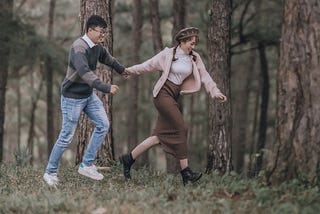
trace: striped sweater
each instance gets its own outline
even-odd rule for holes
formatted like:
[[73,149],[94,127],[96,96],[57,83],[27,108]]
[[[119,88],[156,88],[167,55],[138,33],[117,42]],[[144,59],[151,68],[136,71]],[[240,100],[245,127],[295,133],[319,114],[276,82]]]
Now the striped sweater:
[[96,74],[97,63],[99,62],[109,66],[114,69],[117,73],[121,74],[124,70],[124,66],[119,63],[115,58],[110,55],[106,48],[99,44],[95,45],[90,48],[89,44],[82,38],[77,39],[72,45],[70,49],[68,65],[66,77],[62,83],[61,91],[63,96],[78,99],[85,98],[89,97],[92,93],[94,88],[105,93],[109,93],[111,85],[103,82],[99,78]]

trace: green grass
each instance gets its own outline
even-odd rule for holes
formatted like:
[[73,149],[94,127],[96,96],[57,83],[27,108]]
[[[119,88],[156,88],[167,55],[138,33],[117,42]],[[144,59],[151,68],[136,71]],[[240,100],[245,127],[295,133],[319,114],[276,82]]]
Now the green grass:
[[61,182],[57,189],[48,187],[42,179],[44,169],[38,169],[30,167],[19,167],[3,163],[0,167],[0,213],[109,213],[188,213],[192,214],[201,213],[279,213],[318,213],[320,209],[320,193],[318,187],[307,187],[295,181],[275,188],[269,187],[255,180],[245,179],[238,175],[219,176],[216,174],[204,175],[197,184],[189,184],[185,188],[182,184],[180,175],[175,175],[156,172],[147,169],[133,170],[132,175],[133,179],[129,182],[125,182],[120,165],[113,166],[111,170],[103,172],[105,178],[101,181],[94,181],[82,176],[77,173],[77,167],[61,167],[58,175]]

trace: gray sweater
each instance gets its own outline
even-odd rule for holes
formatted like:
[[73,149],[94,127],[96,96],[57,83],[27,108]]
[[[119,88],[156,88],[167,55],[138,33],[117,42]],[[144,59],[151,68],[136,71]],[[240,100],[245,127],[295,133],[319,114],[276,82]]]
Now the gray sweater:
[[102,82],[96,74],[97,63],[99,62],[109,66],[113,69],[120,74],[125,70],[124,66],[119,63],[115,58],[110,55],[106,48],[99,44],[96,45],[90,48],[86,41],[82,38],[78,38],[72,45],[70,49],[69,55],[69,59],[66,77],[62,83],[62,87],[61,91],[63,96],[70,98],[74,98],[78,99],[85,98],[89,97],[92,93],[94,88],[105,93],[110,93],[110,84]]

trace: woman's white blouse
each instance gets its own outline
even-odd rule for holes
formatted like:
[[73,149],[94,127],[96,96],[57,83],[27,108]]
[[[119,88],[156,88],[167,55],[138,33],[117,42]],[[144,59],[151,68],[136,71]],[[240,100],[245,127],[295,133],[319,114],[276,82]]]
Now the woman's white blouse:
[[170,81],[177,85],[181,85],[185,78],[186,79],[192,72],[192,56],[187,54],[178,46],[176,50],[175,58],[177,58],[177,60],[173,61],[171,67],[170,72],[168,78]]

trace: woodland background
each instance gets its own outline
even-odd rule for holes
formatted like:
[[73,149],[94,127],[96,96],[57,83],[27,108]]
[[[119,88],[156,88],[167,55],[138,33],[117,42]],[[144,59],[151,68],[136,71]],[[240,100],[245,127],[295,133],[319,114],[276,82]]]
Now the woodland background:
[[[223,173],[233,171],[249,177],[265,175],[269,178],[275,175],[275,183],[297,178],[309,183],[318,183],[319,167],[319,106],[318,96],[319,74],[320,27],[319,2],[315,0],[306,1],[298,0],[287,1],[275,0],[242,0],[224,1],[206,0],[202,1],[172,0],[146,1],[117,0],[108,1],[112,23],[112,38],[109,31],[107,46],[111,47],[113,54],[122,64],[129,66],[146,60],[166,46],[171,47],[173,34],[182,27],[193,26],[200,28],[200,42],[196,49],[202,57],[208,70],[224,93],[228,96],[228,104],[222,106],[209,100],[204,90],[195,94],[183,97],[183,114],[189,126],[189,163],[194,168],[209,171],[213,169]],[[1,18],[1,73],[7,72],[7,76],[1,75],[1,92],[5,92],[5,98],[0,102],[4,109],[0,161],[44,167],[61,127],[60,102],[60,85],[65,75],[69,48],[72,42],[81,35],[85,14],[81,9],[87,1],[61,0],[62,1],[6,0],[1,3],[1,11],[6,15],[6,2],[11,2],[13,12],[11,18]],[[152,103],[152,87],[160,74],[156,73],[135,77],[125,80],[116,74],[109,76],[109,80],[120,86],[120,92],[115,96],[108,99],[109,113],[112,123],[112,130],[107,149],[111,155],[102,161],[102,165],[110,165],[120,154],[128,151],[151,134],[157,115]],[[160,148],[150,149],[147,156],[141,158],[137,167],[146,166],[163,171],[175,171],[170,157],[166,157]],[[81,155],[81,137],[76,137],[63,157],[63,164],[73,166]],[[224,129],[226,132],[225,147],[221,154],[213,139],[219,134],[211,122],[219,116],[223,116]],[[211,56],[221,42],[227,42],[224,50],[225,67],[214,69],[216,64]],[[226,31],[214,27],[214,18],[226,20]],[[210,37],[214,32],[227,32],[224,40],[218,41]],[[159,47],[153,37],[155,29],[159,29],[162,43]],[[220,160],[221,164],[229,165],[221,168],[212,167],[212,157]],[[151,17],[159,17],[160,28],[153,28]],[[158,4],[158,16],[151,15],[153,3]],[[79,130],[90,126],[86,122],[80,121]],[[218,10],[226,17],[218,17]]]

